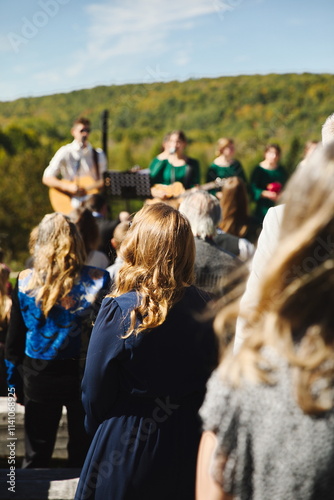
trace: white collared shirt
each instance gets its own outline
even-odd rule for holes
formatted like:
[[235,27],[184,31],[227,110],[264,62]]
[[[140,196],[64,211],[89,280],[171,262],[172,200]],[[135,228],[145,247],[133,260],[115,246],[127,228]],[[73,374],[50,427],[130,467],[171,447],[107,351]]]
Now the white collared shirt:
[[[73,181],[77,177],[90,176],[97,180],[96,171],[93,156],[93,149],[89,142],[83,149],[77,140],[74,140],[70,143],[63,146],[57,151],[44,172],[43,177],[60,177],[64,179]],[[96,148],[99,167],[100,178],[107,168],[107,163],[105,155],[102,149]]]

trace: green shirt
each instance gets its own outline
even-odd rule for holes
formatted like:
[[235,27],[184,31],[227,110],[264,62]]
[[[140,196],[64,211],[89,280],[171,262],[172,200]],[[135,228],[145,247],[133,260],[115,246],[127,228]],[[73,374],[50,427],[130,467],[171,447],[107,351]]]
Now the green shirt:
[[262,191],[266,190],[269,183],[276,182],[280,182],[284,186],[287,180],[287,173],[284,167],[279,165],[276,169],[267,169],[262,167],[259,165],[254,168],[254,169],[251,175],[250,184],[250,188],[252,197],[255,202],[256,200],[256,207],[254,215],[255,215],[262,221],[267,212],[269,208],[275,205],[275,202],[267,198],[261,198]]
[[149,167],[152,184],[162,184],[169,185],[177,181],[182,183],[186,189],[190,188],[200,183],[200,170],[198,161],[192,158],[187,158],[187,162],[185,165],[178,167],[171,165],[168,160],[159,160],[158,158],[154,158]]
[[213,163],[209,166],[207,174],[207,182],[214,181],[217,177],[222,178],[226,178],[236,176],[241,178],[247,184],[246,177],[243,168],[241,164],[238,160],[234,160],[230,165],[225,167],[217,165],[218,164]]

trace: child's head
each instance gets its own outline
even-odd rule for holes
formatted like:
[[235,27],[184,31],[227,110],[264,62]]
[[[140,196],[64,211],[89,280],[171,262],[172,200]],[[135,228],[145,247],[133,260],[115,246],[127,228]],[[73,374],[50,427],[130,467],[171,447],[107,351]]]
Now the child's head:
[[117,254],[118,252],[121,244],[125,237],[130,225],[129,222],[120,222],[116,227],[114,231],[113,238],[112,236],[111,243],[112,246],[116,251]]

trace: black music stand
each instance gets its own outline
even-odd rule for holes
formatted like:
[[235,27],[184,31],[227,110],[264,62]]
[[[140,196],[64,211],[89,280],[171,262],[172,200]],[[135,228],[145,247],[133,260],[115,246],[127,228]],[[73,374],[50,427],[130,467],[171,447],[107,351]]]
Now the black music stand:
[[104,172],[104,185],[106,194],[111,197],[123,199],[127,201],[127,208],[129,209],[128,200],[135,199],[135,200],[140,199],[144,200],[151,197],[151,182],[149,170],[146,169],[135,172],[127,171],[108,171]]

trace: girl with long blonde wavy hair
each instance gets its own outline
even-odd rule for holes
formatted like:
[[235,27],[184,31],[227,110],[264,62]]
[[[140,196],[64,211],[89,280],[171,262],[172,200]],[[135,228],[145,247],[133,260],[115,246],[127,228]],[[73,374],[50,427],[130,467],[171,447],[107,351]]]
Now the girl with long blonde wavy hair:
[[51,459],[63,406],[67,407],[67,414],[69,438],[68,451],[68,466],[81,467],[89,445],[89,440],[84,429],[84,415],[80,395],[83,345],[86,337],[90,334],[93,318],[99,306],[99,299],[109,291],[109,275],[106,271],[84,265],[86,255],[83,242],[79,232],[74,223],[60,213],[46,214],[31,234],[30,243],[33,254],[33,268],[24,270],[19,273],[13,296],[13,302],[6,344],[6,357],[8,385],[12,394],[16,393],[17,401],[25,404],[25,455],[22,468],[47,467]]
[[[203,435],[198,465],[197,499],[265,498],[268,493],[275,499],[307,500],[315,498],[332,499],[334,485],[333,472],[334,454],[334,234],[334,142],[324,148],[319,148],[294,174],[288,184],[283,197],[285,205],[279,241],[260,284],[258,304],[247,319],[247,337],[238,353],[234,357],[231,351],[224,356],[219,368],[210,381],[207,399],[201,410],[205,431]],[[219,312],[215,320],[215,329],[222,335],[232,319],[235,303]],[[214,481],[208,478],[208,462],[213,459],[210,473]],[[202,493],[208,482],[211,493]]]
[[[211,297],[192,285],[195,252],[194,240],[189,221],[178,211],[163,202],[145,206],[135,215],[119,251],[125,264],[120,268],[115,289],[104,299],[91,335],[82,387],[87,429],[94,437],[83,468],[75,498],[79,500],[130,499],[193,500],[197,450],[201,433],[198,411],[204,396],[206,380],[217,362],[217,350],[211,323],[203,321],[198,316],[204,309]],[[108,475],[100,472],[110,463],[116,451],[117,464],[108,468]]]
[[81,238],[75,225],[65,216],[59,213],[53,213],[45,216],[38,227],[36,235],[36,239],[33,253],[34,257],[34,265],[29,288],[37,290],[36,297],[36,302],[40,303],[43,312],[46,318],[50,311],[55,304],[65,298],[73,287],[74,282],[86,259],[86,254],[82,238]]

